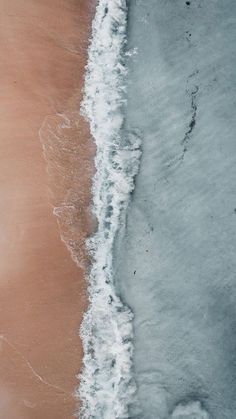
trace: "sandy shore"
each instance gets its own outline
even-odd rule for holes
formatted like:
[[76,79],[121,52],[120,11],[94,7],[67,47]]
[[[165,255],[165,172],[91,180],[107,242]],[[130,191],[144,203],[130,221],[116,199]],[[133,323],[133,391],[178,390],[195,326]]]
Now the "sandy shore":
[[[1,137],[0,148],[0,186],[1,190],[0,211],[0,239],[1,243],[0,264],[1,279],[0,286],[0,344],[1,352],[0,375],[0,417],[6,419],[72,419],[77,404],[72,394],[77,384],[76,375],[80,369],[82,353],[78,330],[86,303],[84,276],[85,255],[81,246],[91,227],[88,209],[90,199],[89,192],[92,170],[92,157],[94,152],[86,124],[78,115],[88,36],[95,4],[94,0],[2,0],[0,17],[1,79],[0,122]],[[58,220],[53,214],[53,206],[57,207]],[[80,263],[81,267],[77,267],[70,254]]]

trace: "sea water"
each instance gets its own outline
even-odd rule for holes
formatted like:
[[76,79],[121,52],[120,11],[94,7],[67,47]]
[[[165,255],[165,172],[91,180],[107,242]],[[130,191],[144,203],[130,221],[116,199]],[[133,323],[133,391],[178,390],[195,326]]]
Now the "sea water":
[[88,243],[92,259],[92,267],[88,276],[89,284],[90,306],[85,316],[81,331],[84,347],[84,366],[79,394],[82,401],[81,418],[190,419],[234,419],[236,415],[236,335],[235,230],[236,224],[235,177],[236,173],[235,110],[236,85],[235,80],[236,3],[231,0],[194,0],[190,1],[170,0],[101,0],[98,4],[89,54],[83,110],[90,122],[91,132],[97,145],[96,172],[93,188],[93,209],[98,221],[98,230]]
[[137,128],[142,134],[142,155],[140,169],[127,213],[127,223],[120,230],[115,253],[115,279],[122,301],[130,307],[134,315],[134,375],[137,385],[137,392],[129,411],[129,418],[152,419],[232,419],[236,417],[236,241],[236,120],[235,115],[236,93],[236,57],[235,53],[236,35],[236,2],[229,0],[193,0],[188,2],[180,0],[138,0],[129,2],[128,48],[138,51],[129,64],[126,121],[127,129]]

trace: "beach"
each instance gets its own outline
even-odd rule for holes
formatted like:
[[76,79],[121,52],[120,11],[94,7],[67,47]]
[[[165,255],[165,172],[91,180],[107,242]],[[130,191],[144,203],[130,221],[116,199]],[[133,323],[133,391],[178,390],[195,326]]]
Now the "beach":
[[0,207],[1,275],[0,290],[0,417],[6,419],[91,419],[191,419],[231,419],[236,416],[235,343],[235,273],[236,269],[235,248],[235,180],[236,176],[235,141],[235,75],[236,7],[232,0],[167,1],[85,0],[2,0],[0,34],[1,59],[0,144]]
[[1,200],[0,205],[1,234],[0,333],[1,361],[0,366],[0,412],[3,419],[71,419],[79,405],[73,394],[79,382],[76,376],[81,370],[82,348],[79,336],[79,328],[87,301],[84,275],[88,261],[83,242],[94,227],[89,209],[91,198],[90,194],[91,180],[94,171],[93,164],[94,148],[87,125],[79,113],[87,48],[96,1],[54,0],[50,2],[43,0],[2,0],[0,17],[1,79],[0,128],[1,132],[0,173]]

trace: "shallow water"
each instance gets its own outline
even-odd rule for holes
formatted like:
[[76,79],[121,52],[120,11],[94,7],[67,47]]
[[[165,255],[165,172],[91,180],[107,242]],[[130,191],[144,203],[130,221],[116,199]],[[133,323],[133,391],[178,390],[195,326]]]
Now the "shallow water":
[[236,221],[235,180],[236,173],[235,114],[235,79],[236,3],[229,0],[196,0],[187,5],[185,1],[138,0],[129,2],[128,49],[137,48],[137,54],[130,57],[128,81],[128,106],[126,114],[126,126],[128,130],[138,129],[143,137],[141,165],[127,215],[127,222],[120,230],[115,253],[115,279],[122,299],[134,312],[134,374],[138,388],[136,397],[129,411],[129,418],[156,419],[179,418],[192,419],[233,419],[236,415],[236,362],[235,255],[235,225]]

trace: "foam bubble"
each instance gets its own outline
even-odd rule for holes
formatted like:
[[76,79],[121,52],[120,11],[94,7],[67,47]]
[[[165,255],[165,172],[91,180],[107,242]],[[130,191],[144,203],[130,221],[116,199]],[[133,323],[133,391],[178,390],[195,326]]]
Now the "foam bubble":
[[200,402],[198,401],[193,401],[195,402],[190,402],[187,404],[178,404],[171,416],[172,419],[209,419],[209,415],[208,414],[202,407]]
[[128,407],[136,388],[131,375],[133,347],[132,340],[133,336],[132,325],[133,314],[129,308],[125,306],[116,294],[115,285],[113,281],[113,248],[115,237],[125,213],[129,200],[130,193],[134,187],[134,178],[138,171],[141,152],[140,147],[140,140],[135,133],[124,132],[125,84],[126,73],[125,60],[126,27],[127,21],[127,6],[125,0],[99,0],[94,21],[85,82],[85,93],[82,109],[90,124],[90,128],[96,144],[97,152],[95,161],[96,169],[93,185],[93,210],[98,222],[98,228],[96,234],[88,240],[88,247],[93,261],[89,277],[89,295],[90,305],[82,323],[81,334],[84,350],[84,363],[78,395],[82,402],[80,414],[82,418],[110,419],[115,418],[128,418]]

